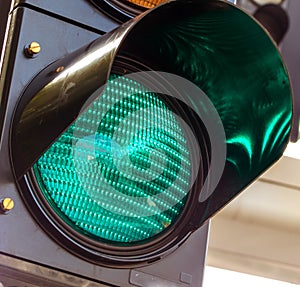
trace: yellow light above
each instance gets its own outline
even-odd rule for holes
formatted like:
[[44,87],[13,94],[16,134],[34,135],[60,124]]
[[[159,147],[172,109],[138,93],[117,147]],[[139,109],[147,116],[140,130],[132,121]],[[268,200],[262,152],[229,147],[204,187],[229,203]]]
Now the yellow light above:
[[167,0],[128,0],[128,2],[132,3],[138,6],[149,9],[152,8],[153,8],[158,5],[166,1]]

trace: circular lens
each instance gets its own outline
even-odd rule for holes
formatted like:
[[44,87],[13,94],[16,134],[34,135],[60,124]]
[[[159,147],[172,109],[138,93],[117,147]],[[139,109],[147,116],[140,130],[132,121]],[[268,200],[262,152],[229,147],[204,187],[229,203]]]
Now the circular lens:
[[183,130],[177,117],[159,96],[146,90],[143,86],[134,81],[123,77],[111,76],[104,93],[85,110],[73,124],[48,150],[35,164],[33,170],[43,196],[58,216],[70,227],[86,237],[102,242],[108,242],[113,245],[140,244],[164,232],[177,221],[184,208],[190,187],[191,175],[191,160],[188,145]]

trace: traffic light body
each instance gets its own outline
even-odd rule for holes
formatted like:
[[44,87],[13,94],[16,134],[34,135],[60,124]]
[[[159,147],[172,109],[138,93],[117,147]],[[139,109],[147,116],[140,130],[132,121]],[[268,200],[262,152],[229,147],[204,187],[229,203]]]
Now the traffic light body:
[[[113,19],[100,12],[87,2],[78,0],[70,7],[68,2],[21,1],[14,10],[3,66],[1,114],[2,133],[1,144],[1,196],[13,198],[16,208],[0,217],[2,229],[1,252],[5,254],[117,286],[196,286],[201,284],[204,262],[208,219],[268,167],[280,157],[288,140],[291,122],[291,99],[288,76],[275,46],[258,24],[232,5],[221,1],[171,2],[155,9],[121,26]],[[172,172],[179,176],[183,194],[171,208],[158,212],[165,202],[172,202],[177,190],[162,200],[156,197],[156,186],[164,187],[173,181]],[[86,122],[94,122],[86,114],[95,112],[92,103],[99,103],[100,111],[112,106],[103,116],[106,121],[102,127],[100,121],[95,131],[83,131]],[[122,120],[140,109],[144,111],[139,118],[141,133],[126,129],[119,131]],[[72,163],[61,170],[73,170],[66,176],[60,169],[61,162],[51,160],[63,155],[64,161],[69,155],[63,153],[72,145]],[[151,170],[149,161],[154,159],[158,162],[146,184],[140,182],[140,171]],[[43,50],[35,57],[28,55],[28,44],[36,40]],[[118,96],[118,88],[129,84],[139,100],[130,95]],[[160,172],[161,156],[169,169],[161,173],[170,181],[150,178]],[[166,150],[167,160],[160,154],[147,152],[156,145]],[[90,149],[91,140],[95,145],[82,166],[81,150]],[[131,232],[133,226],[140,232],[145,221],[155,226],[144,233]],[[136,167],[130,174],[124,153],[129,153],[130,162]],[[85,216],[92,213],[106,219],[94,224],[93,217]],[[96,195],[89,185],[96,177],[98,183]],[[65,191],[63,181],[74,186],[74,192]],[[77,192],[75,186],[79,182],[86,187],[83,193]],[[122,237],[115,237],[113,229],[122,229]],[[145,199],[147,209],[135,209]],[[178,147],[170,135],[174,130],[177,137]],[[70,134],[74,135],[73,142],[65,143]],[[118,226],[107,227],[108,222],[118,222]],[[134,140],[129,142],[123,134],[133,136]],[[186,163],[185,168],[177,169],[178,164]],[[80,177],[80,169],[89,171]],[[131,185],[134,179],[139,179],[139,183]],[[119,167],[126,176],[115,169]],[[107,102],[116,97],[115,103]],[[252,32],[245,36],[246,29]],[[114,78],[112,74],[124,76]],[[106,179],[98,178],[99,173]],[[113,188],[107,187],[106,180]]]

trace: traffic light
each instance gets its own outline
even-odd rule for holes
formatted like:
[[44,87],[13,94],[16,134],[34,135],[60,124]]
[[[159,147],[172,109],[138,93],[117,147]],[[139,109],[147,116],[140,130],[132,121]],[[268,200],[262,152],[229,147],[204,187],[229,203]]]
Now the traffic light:
[[[201,284],[205,255],[208,219],[272,164],[281,157],[289,138],[292,116],[291,88],[286,70],[275,44],[255,20],[233,5],[223,1],[173,1],[156,6],[159,2],[129,1],[91,1],[76,0],[72,5],[66,1],[20,1],[12,11],[11,24],[2,67],[1,88],[1,192],[3,213],[1,217],[1,254],[70,273],[115,286],[197,286]],[[15,206],[9,213],[8,207],[13,201]]]

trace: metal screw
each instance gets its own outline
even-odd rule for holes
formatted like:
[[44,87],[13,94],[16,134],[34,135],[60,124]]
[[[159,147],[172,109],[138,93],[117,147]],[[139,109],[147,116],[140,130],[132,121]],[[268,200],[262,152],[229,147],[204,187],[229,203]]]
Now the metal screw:
[[1,206],[0,204],[1,209],[3,212],[7,212],[11,211],[14,207],[14,203],[13,199],[12,199],[8,197],[1,200]]
[[37,55],[41,51],[41,47],[39,43],[37,42],[31,42],[27,47],[26,45],[24,51],[26,56],[29,57],[33,57]]

